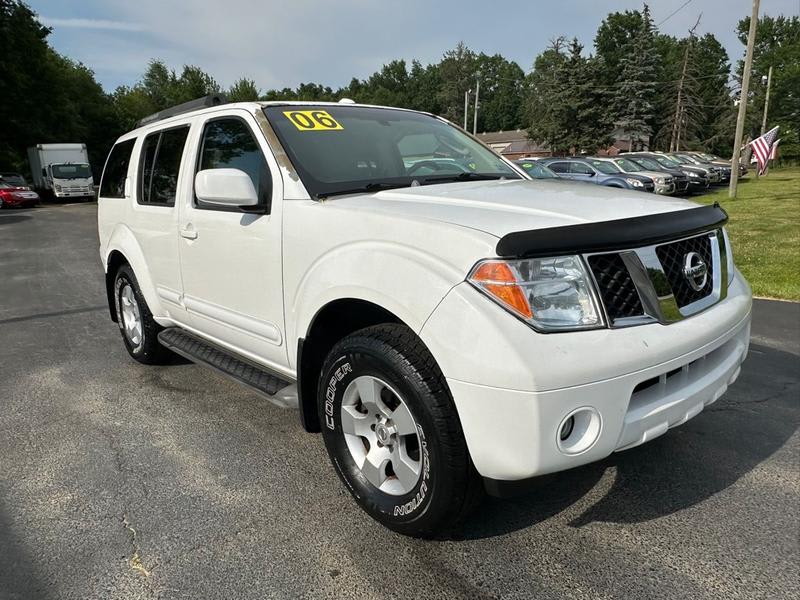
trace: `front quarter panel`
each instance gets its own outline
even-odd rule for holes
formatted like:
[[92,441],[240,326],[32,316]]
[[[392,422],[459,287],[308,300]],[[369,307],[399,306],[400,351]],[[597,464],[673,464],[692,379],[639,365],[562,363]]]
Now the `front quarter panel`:
[[[481,232],[424,219],[401,218],[362,211],[338,208],[333,200],[328,202],[292,201],[286,203],[284,218],[285,265],[284,270],[287,337],[295,343],[306,335],[315,316],[325,305],[335,300],[351,298],[371,302],[392,313],[416,332],[420,331],[428,317],[451,289],[462,281],[479,258],[493,255],[497,238]],[[290,347],[289,357],[296,355]]]

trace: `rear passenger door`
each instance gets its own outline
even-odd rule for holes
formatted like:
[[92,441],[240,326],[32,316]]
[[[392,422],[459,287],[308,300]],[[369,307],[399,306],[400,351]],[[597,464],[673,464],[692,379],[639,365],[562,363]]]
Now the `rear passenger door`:
[[182,164],[190,128],[188,123],[152,132],[145,136],[140,149],[133,194],[135,200],[132,204],[133,218],[127,220],[142,250],[152,283],[167,315],[178,322],[184,322],[187,316],[180,300],[182,286],[179,263],[177,192],[181,183]]
[[[282,246],[281,215],[283,187],[277,164],[251,113],[238,109],[230,109],[200,118],[192,149],[192,163],[187,171],[191,180],[181,204],[179,235],[184,304],[188,310],[193,328],[206,337],[257,361],[280,370],[287,368],[287,354],[284,338],[284,314],[282,284]],[[199,170],[222,169],[240,169],[250,176],[261,203],[269,204],[266,214],[249,214],[238,209],[208,205],[198,200],[194,192],[194,177]]]
[[578,181],[592,182],[594,179],[595,173],[593,169],[584,163],[578,162],[570,162],[570,177]]

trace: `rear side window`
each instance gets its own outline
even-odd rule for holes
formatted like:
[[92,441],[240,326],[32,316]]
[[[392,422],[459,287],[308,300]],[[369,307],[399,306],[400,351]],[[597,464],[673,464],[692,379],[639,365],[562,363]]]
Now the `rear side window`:
[[[237,118],[222,118],[207,122],[204,129],[197,170],[224,168],[235,168],[249,174],[259,198],[259,203],[267,206],[268,212],[271,198],[271,177],[266,160],[259,146],[245,122]],[[199,208],[219,208],[195,200]]]
[[554,163],[546,164],[550,169],[558,173],[567,173],[569,170],[569,164],[564,162],[558,162]]
[[179,171],[189,127],[185,126],[150,134],[145,138],[142,149],[139,182],[138,203],[145,204],[167,206],[174,206],[176,196]]
[[110,198],[124,198],[125,192],[125,181],[127,174],[135,139],[131,139],[116,144],[112,149],[107,160],[102,177],[99,196]]

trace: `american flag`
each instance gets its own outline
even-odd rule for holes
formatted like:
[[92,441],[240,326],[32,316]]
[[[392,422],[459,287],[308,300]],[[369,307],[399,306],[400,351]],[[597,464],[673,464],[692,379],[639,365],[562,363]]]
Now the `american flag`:
[[758,163],[759,174],[763,174],[765,172],[770,155],[778,134],[779,129],[778,125],[768,132],[752,141],[751,144],[753,151]]
[[781,140],[779,137],[772,145],[771,152],[770,150],[769,160],[774,160],[776,157],[776,151]]

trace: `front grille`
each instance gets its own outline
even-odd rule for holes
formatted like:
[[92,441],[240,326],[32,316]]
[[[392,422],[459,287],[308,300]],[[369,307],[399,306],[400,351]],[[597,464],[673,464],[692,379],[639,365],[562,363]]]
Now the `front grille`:
[[642,316],[644,312],[640,297],[632,279],[622,259],[618,253],[593,255],[588,258],[589,265],[593,273],[609,318],[613,321],[621,318]]
[[[713,274],[714,265],[709,234],[698,236],[659,246],[655,249],[675,298],[678,307],[682,308],[709,295],[713,289]],[[708,273],[705,285],[698,292],[692,288],[684,274],[684,264],[686,255],[691,252],[695,252],[700,255],[707,267]]]

